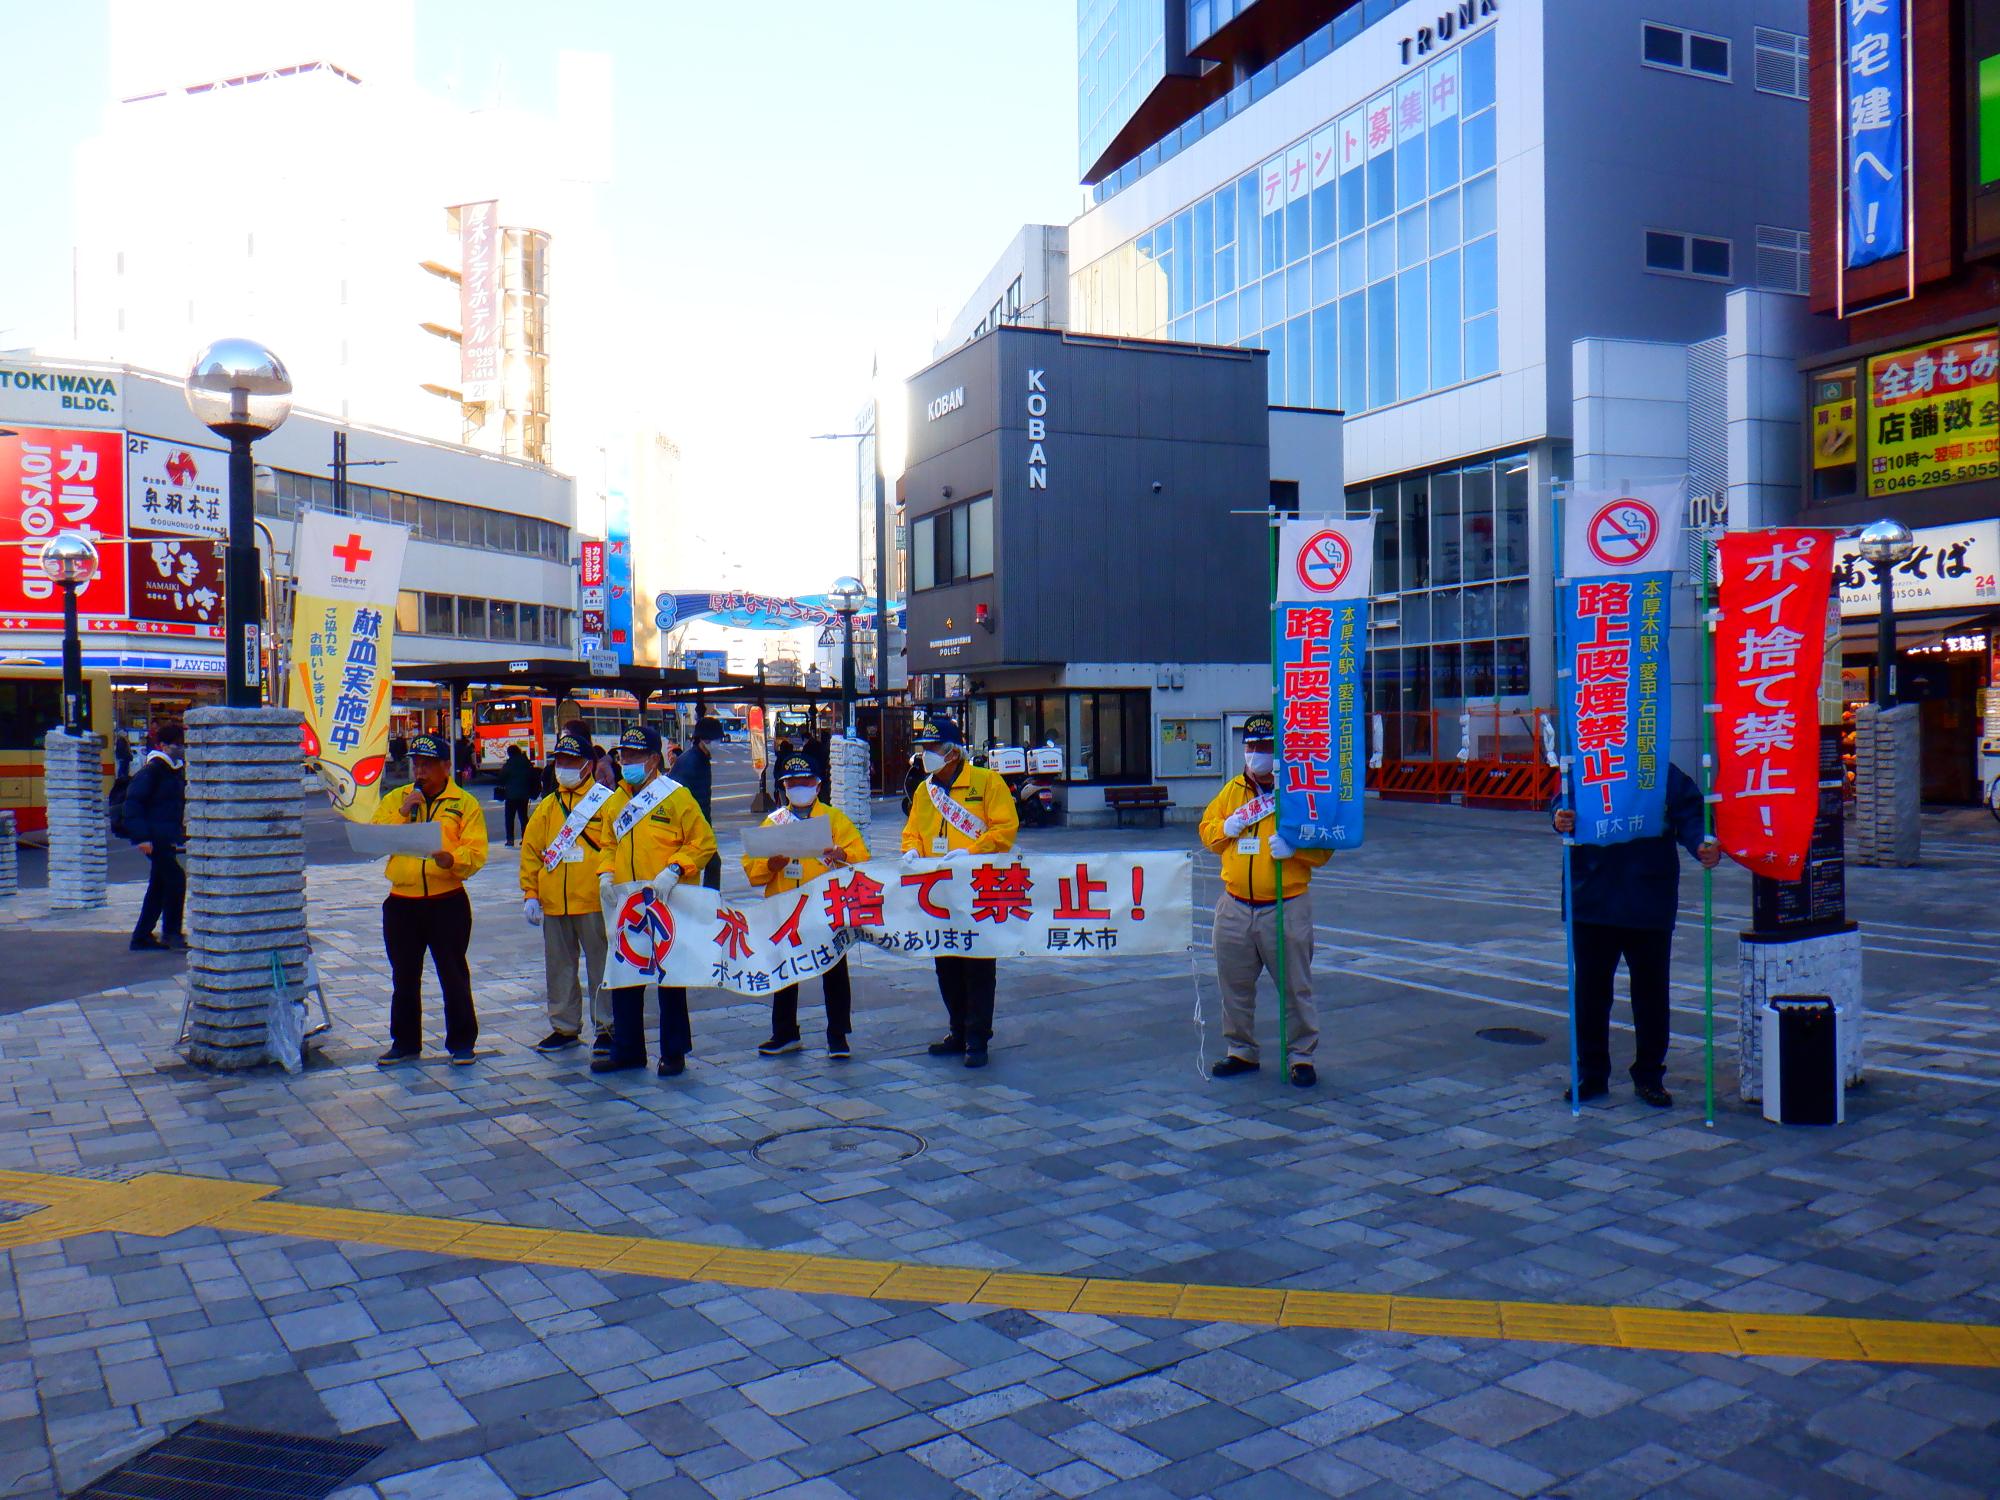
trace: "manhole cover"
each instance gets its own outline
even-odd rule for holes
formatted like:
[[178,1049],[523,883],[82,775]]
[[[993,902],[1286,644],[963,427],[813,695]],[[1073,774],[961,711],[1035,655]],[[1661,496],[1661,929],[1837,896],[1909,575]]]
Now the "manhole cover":
[[807,1127],[781,1132],[758,1141],[752,1152],[762,1163],[790,1170],[829,1170],[864,1169],[897,1164],[923,1152],[928,1143],[916,1133],[889,1127],[846,1125]]
[[173,1500],[198,1495],[207,1500],[260,1500],[279,1495],[303,1500],[323,1500],[385,1450],[383,1445],[239,1428],[199,1420],[177,1431],[78,1493],[73,1500]]
[[1544,1034],[1529,1029],[1512,1027],[1483,1028],[1476,1033],[1479,1038],[1490,1042],[1515,1046],[1530,1046],[1543,1044],[1548,1040]]

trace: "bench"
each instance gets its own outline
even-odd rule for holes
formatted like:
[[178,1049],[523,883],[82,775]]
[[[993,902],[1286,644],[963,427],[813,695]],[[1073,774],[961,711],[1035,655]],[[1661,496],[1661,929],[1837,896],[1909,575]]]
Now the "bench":
[[1167,787],[1156,786],[1110,787],[1104,791],[1105,805],[1115,813],[1117,826],[1122,826],[1127,813],[1153,813],[1156,827],[1164,827],[1164,812],[1175,804],[1169,799]]

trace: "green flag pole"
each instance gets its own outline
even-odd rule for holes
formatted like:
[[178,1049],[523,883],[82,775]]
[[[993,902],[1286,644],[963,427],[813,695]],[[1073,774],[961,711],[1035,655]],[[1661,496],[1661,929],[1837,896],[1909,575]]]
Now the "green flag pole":
[[[1283,863],[1274,858],[1276,964],[1274,974],[1277,993],[1281,1072],[1289,1076],[1289,1045],[1286,970],[1284,874]],[[1274,508],[1269,513],[1268,577],[1270,596],[1271,630],[1272,714],[1274,737],[1280,722],[1279,609],[1277,599],[1280,516]],[[1274,810],[1273,827],[1275,832],[1281,828]],[[1254,858],[1252,892],[1254,897]]]
[[[1698,589],[1699,649],[1701,680],[1701,752],[1704,840],[1713,838],[1713,716],[1711,711],[1713,630],[1710,614],[1712,540],[1704,528]],[[1704,1053],[1705,1123],[1711,1129],[1715,1123],[1715,1051],[1714,870],[1703,867]]]

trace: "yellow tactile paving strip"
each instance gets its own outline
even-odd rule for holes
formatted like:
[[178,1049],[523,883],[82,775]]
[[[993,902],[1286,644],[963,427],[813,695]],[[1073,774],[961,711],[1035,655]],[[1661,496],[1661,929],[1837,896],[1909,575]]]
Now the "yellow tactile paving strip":
[[277,1186],[164,1174],[113,1182],[0,1169],[0,1200],[46,1205],[38,1211],[0,1226],[0,1250],[108,1231],[163,1238],[193,1227],[354,1243],[516,1264],[550,1265],[724,1285],[892,1300],[1211,1322],[1746,1355],[2000,1368],[2000,1326],[1992,1325],[1494,1301],[1027,1274],[782,1252],[269,1201]]

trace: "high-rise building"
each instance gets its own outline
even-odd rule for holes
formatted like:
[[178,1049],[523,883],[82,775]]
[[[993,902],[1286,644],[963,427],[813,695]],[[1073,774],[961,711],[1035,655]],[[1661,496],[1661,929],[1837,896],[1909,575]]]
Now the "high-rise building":
[[[1551,495],[1571,477],[1623,482],[1688,472],[1686,344],[1723,333],[1731,290],[1756,287],[1803,313],[1807,256],[1805,0],[1086,0],[1079,21],[1080,154],[1094,203],[1070,228],[1071,326],[1079,332],[1266,348],[1269,404],[1343,409],[1347,506],[1379,515],[1373,700],[1409,753],[1453,757],[1468,706],[1520,710],[1553,706]],[[1642,377],[1646,344],[1678,349],[1679,407]],[[1608,371],[1578,358],[1579,340],[1616,340],[1622,355]]]

